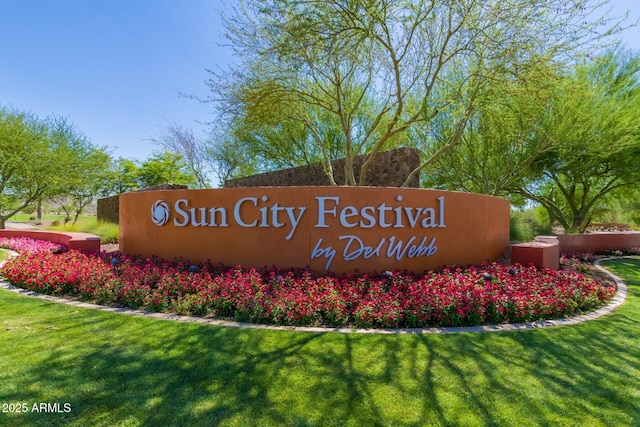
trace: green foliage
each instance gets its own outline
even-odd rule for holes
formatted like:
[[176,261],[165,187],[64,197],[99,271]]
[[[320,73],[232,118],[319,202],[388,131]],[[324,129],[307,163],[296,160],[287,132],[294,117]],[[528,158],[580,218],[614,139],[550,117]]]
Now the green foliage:
[[[41,219],[45,221],[57,221],[59,222],[64,220],[65,216],[60,214],[50,213],[44,213]],[[11,217],[12,221],[21,222],[27,222],[32,221],[32,213],[20,213]],[[83,215],[78,218],[79,221],[95,221],[95,216],[89,215]]]
[[138,181],[140,188],[163,184],[173,184],[192,185],[197,184],[197,179],[184,160],[181,155],[165,151],[154,153],[140,164],[137,174]]
[[138,166],[136,161],[120,157],[110,163],[110,168],[107,174],[105,186],[102,196],[106,196],[122,194],[131,191],[135,191],[139,189],[138,174]]
[[4,228],[4,221],[35,201],[47,190],[47,179],[51,178],[55,183],[57,179],[51,166],[50,156],[56,151],[49,137],[49,131],[45,123],[30,115],[16,111],[12,111],[2,108],[0,112],[0,228]]
[[253,175],[261,171],[257,169],[260,162],[251,157],[248,153],[249,151],[242,141],[236,139],[228,138],[223,134],[218,134],[219,142],[207,145],[206,151],[206,155],[213,166],[213,170],[217,177],[219,186],[223,187],[226,180],[238,177]]
[[103,196],[120,194],[152,186],[164,184],[173,184],[193,186],[198,186],[200,182],[182,155],[165,151],[156,151],[149,157],[142,161],[120,158],[111,163],[109,171],[106,175]]
[[626,204],[621,216],[621,221],[626,223],[635,225],[636,229],[640,228],[640,201],[636,201],[627,205]]
[[520,242],[532,241],[536,236],[543,235],[548,235],[552,233],[552,227],[548,220],[542,219],[536,210],[529,210],[524,210],[526,211],[512,210],[510,213],[510,240]]
[[[591,48],[608,19],[585,19],[597,16],[599,2],[585,0],[579,7],[560,0],[519,0],[488,3],[475,1],[439,2],[420,0],[387,0],[375,2],[308,1],[286,0],[244,0],[226,16],[226,33],[239,62],[229,70],[219,70],[208,83],[216,100],[219,117],[217,130],[229,137],[217,139],[217,144],[251,148],[259,156],[249,157],[257,169],[278,167],[279,163],[300,164],[319,157],[323,160],[329,179],[333,179],[330,161],[336,157],[345,157],[345,185],[360,185],[365,181],[368,168],[378,152],[410,141],[423,152],[424,162],[412,174],[418,173],[445,152],[458,144],[485,87],[496,82],[528,75],[521,72],[538,61],[552,62],[568,58],[580,49]],[[451,122],[451,132],[440,140],[432,138],[442,120]],[[352,159],[359,154],[370,154],[369,159],[362,165],[357,183]]]
[[[559,70],[541,62],[529,70],[535,74],[499,86],[487,88],[480,97],[478,109],[463,134],[461,143],[435,161],[436,171],[425,175],[424,181],[428,186],[506,196],[517,206],[524,206],[527,199],[541,205],[552,220],[557,221],[569,232],[582,231],[592,217],[605,211],[608,203],[613,203],[629,192],[637,194],[640,180],[640,170],[637,166],[637,159],[640,154],[640,138],[636,126],[640,119],[640,86],[637,81],[640,70],[640,55],[622,50],[611,50],[602,55],[583,62],[571,70]],[[450,123],[444,122],[440,136],[452,131]]]
[[19,111],[0,108],[0,228],[4,228],[4,222],[19,212],[47,197],[54,198],[61,195],[65,196],[65,203],[69,201],[78,215],[86,205],[96,197],[103,182],[103,173],[111,160],[104,149],[93,146],[86,137],[63,118],[51,117],[43,120],[33,115]]
[[[554,65],[537,57],[517,78],[508,79],[486,87],[479,96],[476,110],[464,132],[459,143],[434,161],[433,168],[423,175],[422,180],[425,186],[507,197],[516,205],[523,206],[523,199],[512,190],[524,186],[531,174],[530,164],[552,147],[554,141],[539,136],[539,130],[549,118],[550,111],[549,107],[557,93],[561,80]],[[445,144],[447,139],[455,130],[455,122],[446,118],[437,121],[437,128],[432,137],[441,145]],[[422,139],[428,136],[416,135]]]
[[545,207],[551,218],[560,222],[567,232],[582,232],[593,214],[606,205],[607,199],[626,189],[638,188],[640,176],[637,160],[640,155],[640,137],[637,130],[637,124],[640,120],[640,55],[622,50],[612,50],[579,67],[566,83],[551,107],[555,117],[544,127],[545,137],[555,141],[553,148],[542,154],[532,165],[535,180],[520,190],[521,194]]
[[74,224],[52,224],[48,229],[60,231],[80,232],[92,234],[99,236],[102,244],[117,243],[119,238],[119,225],[103,221],[96,221],[95,219],[90,221],[81,221]]
[[640,228],[640,186],[636,187],[631,187],[623,189],[625,191],[616,191],[612,197],[607,198],[599,209],[594,211],[591,222],[600,223],[615,223],[626,224],[636,228]]

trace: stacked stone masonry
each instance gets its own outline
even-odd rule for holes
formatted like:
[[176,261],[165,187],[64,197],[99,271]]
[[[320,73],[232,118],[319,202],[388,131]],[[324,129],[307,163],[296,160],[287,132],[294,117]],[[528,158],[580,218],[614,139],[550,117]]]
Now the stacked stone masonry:
[[[378,153],[367,172],[365,186],[390,187],[401,187],[410,173],[420,165],[420,154],[418,150],[405,147]],[[224,187],[296,186],[322,186],[331,185],[323,164],[318,163],[305,166],[275,171],[251,176],[227,180]],[[345,182],[344,166],[345,159],[339,159],[332,162],[335,183],[342,186]],[[369,155],[363,155],[355,157],[353,164],[356,180],[359,180],[360,168],[367,159]],[[420,188],[419,177],[417,174],[407,187]]]
[[[420,153],[416,149],[404,147],[378,153],[368,170],[365,185],[369,186],[390,187],[401,187],[412,170],[416,169],[420,164]],[[318,186],[331,185],[322,163],[281,170],[225,181],[225,187],[293,186]],[[97,209],[97,219],[119,224],[119,196],[112,196],[98,200]],[[345,159],[339,159],[332,162],[335,180],[339,185],[345,183],[344,172]],[[140,191],[184,189],[188,187],[181,185],[165,184],[146,188]],[[360,168],[369,156],[364,155],[354,158],[354,167],[356,179],[359,180]],[[419,177],[417,174],[407,187],[420,188]]]
[[[116,195],[97,200],[97,219],[115,224],[119,224],[119,195]],[[186,189],[189,187],[185,185],[163,184],[145,188],[137,191],[175,190]]]
[[97,219],[99,220],[117,224],[119,223],[119,195],[107,197],[98,200],[97,205]]

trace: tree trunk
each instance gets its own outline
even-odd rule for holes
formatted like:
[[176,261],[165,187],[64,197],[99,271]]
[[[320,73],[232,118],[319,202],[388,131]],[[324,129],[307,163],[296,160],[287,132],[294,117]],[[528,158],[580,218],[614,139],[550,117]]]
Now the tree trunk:
[[73,221],[74,226],[78,220],[80,215],[81,215],[82,211],[83,210],[77,210],[75,213]]

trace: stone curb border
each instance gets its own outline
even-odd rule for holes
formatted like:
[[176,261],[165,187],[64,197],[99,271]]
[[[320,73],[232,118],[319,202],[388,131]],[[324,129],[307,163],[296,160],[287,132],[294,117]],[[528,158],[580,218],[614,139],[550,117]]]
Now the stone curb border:
[[[600,261],[618,258],[603,258],[595,261],[595,266],[613,278],[617,285],[617,293],[609,304],[593,312],[571,318],[566,318],[526,323],[489,325],[460,327],[378,329],[338,328],[289,326],[275,326],[211,319],[205,318],[158,313],[132,309],[111,307],[70,300],[30,291],[10,285],[0,278],[0,288],[24,295],[72,306],[150,318],[211,325],[225,327],[233,327],[251,329],[304,332],[321,333],[335,332],[340,333],[377,334],[440,334],[484,332],[515,331],[548,327],[575,325],[583,322],[597,319],[612,312],[625,302],[627,294],[627,287],[623,281],[600,265]],[[635,258],[633,257],[617,257],[621,258]]]

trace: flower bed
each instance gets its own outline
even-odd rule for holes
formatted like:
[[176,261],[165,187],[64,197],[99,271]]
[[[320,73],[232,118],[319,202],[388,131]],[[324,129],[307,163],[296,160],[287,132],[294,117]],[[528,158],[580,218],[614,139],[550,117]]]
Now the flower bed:
[[44,240],[39,240],[22,237],[0,237],[0,248],[4,248],[23,253],[27,253],[44,251],[56,253],[67,251],[68,247],[62,244],[57,243]]
[[9,260],[0,269],[0,273],[12,284],[42,293],[76,296],[96,303],[159,311],[215,317],[270,324],[375,327],[411,327],[452,326],[524,322],[571,316],[605,305],[614,295],[617,289],[573,271],[538,270],[533,267],[505,267],[495,263],[463,268],[447,268],[419,275],[403,272],[355,275],[342,277],[318,276],[307,270],[245,269],[239,266],[229,267],[208,263],[196,266],[184,261],[169,262],[161,259],[139,259],[108,254],[84,254],[73,250],[57,254],[50,251],[23,251],[22,255]]

